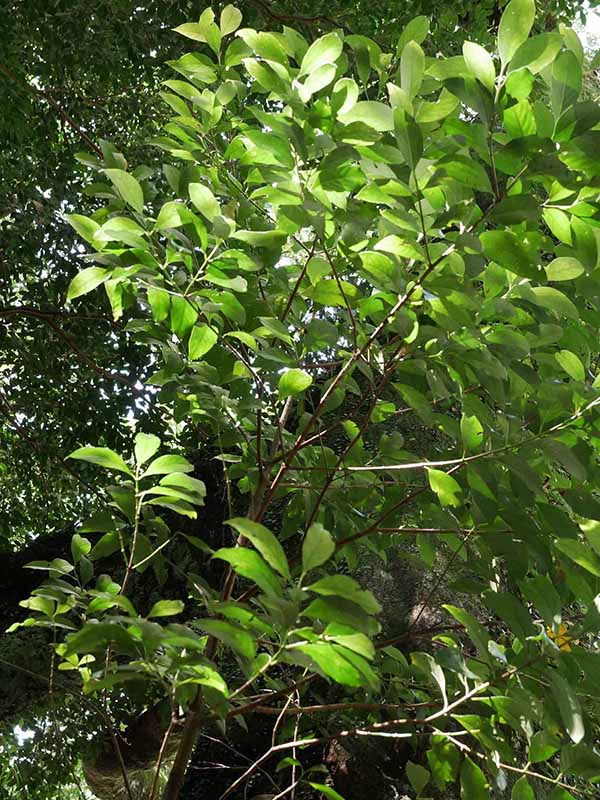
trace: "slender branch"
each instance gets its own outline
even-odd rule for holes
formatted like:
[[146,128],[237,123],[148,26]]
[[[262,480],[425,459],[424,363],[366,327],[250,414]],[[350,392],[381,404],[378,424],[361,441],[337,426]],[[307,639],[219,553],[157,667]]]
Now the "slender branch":
[[284,322],[291,308],[302,281],[305,277],[308,266],[314,254],[317,239],[316,235],[312,247],[297,278],[289,297],[281,317],[281,322]]
[[353,32],[348,27],[341,23],[326,15],[320,15],[306,16],[280,13],[273,10],[271,6],[264,0],[245,0],[252,5],[265,15],[278,22],[290,22],[312,24],[323,22],[329,25],[343,29],[346,33],[350,34]]
[[31,93],[40,98],[44,99],[56,110],[63,122],[76,132],[89,148],[95,152],[101,160],[103,155],[101,148],[95,144],[86,132],[71,118],[60,104],[54,98],[49,92],[39,89],[28,82],[19,78],[7,67],[0,62],[0,72],[4,73],[10,80],[23,86]]

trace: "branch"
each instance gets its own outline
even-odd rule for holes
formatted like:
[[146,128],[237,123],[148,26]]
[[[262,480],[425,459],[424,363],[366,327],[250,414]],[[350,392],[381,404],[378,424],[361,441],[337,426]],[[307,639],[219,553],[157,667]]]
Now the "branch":
[[346,33],[350,34],[353,32],[347,26],[326,15],[318,15],[308,16],[284,14],[274,11],[266,0],[246,0],[265,16],[279,22],[288,22],[312,24],[323,22],[334,27],[341,28]]
[[99,158],[103,159],[103,153],[99,146],[94,143],[88,135],[67,113],[63,108],[52,96],[49,92],[39,89],[28,82],[18,78],[11,70],[7,68],[4,64],[0,63],[0,72],[4,73],[9,79],[24,86],[28,91],[38,97],[45,99],[49,104],[53,106],[64,123],[77,133],[87,146],[97,154]]

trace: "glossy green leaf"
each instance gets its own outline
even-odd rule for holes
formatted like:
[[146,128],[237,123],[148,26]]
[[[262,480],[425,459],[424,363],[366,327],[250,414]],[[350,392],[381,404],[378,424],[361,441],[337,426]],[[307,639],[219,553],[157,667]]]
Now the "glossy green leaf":
[[136,463],[140,466],[150,459],[159,449],[161,442],[159,438],[152,434],[138,433],[135,438],[135,448],[134,448]]
[[408,760],[406,764],[406,774],[411,785],[417,794],[417,796],[421,796],[423,790],[429,782],[431,776],[428,770],[420,765]]
[[72,279],[67,292],[67,300],[72,300],[90,292],[97,287],[105,282],[111,276],[111,270],[95,267],[90,267],[81,271]]
[[143,477],[160,474],[181,473],[185,473],[193,471],[194,467],[188,460],[181,456],[175,455],[165,455],[159,457],[152,462],[143,474]]
[[555,547],[562,553],[589,572],[600,578],[600,559],[586,544],[574,539],[561,538],[555,541]]
[[363,610],[370,614],[376,614],[380,612],[381,608],[378,602],[374,596],[370,591],[361,589],[360,585],[356,581],[350,577],[345,575],[331,575],[320,579],[306,588],[314,593],[322,595],[334,595],[345,598],[361,606]]
[[461,800],[488,800],[489,796],[488,784],[484,774],[477,764],[476,764],[466,755],[461,767],[460,774]]
[[560,749],[560,739],[546,731],[542,730],[535,733],[531,738],[528,757],[530,762],[537,763],[545,761],[552,757]]
[[226,522],[244,537],[249,540],[267,562],[273,568],[286,579],[290,579],[290,574],[288,562],[283,548],[278,540],[270,530],[261,524],[246,518],[234,518]]
[[562,720],[569,735],[573,742],[577,743],[581,741],[585,735],[585,729],[580,702],[574,687],[562,675],[555,671],[553,671],[550,678],[554,698],[559,708]]
[[489,53],[479,44],[472,42],[465,42],[463,45],[463,54],[467,67],[472,75],[480,81],[491,93],[494,89],[496,75],[493,60]]
[[481,235],[480,240],[486,256],[512,272],[523,277],[533,278],[537,276],[537,271],[527,250],[515,233],[508,231],[495,230],[486,232]]
[[535,5],[534,0],[511,0],[504,9],[498,31],[498,48],[503,65],[511,60],[519,47],[528,37],[534,21],[535,13]]
[[448,506],[459,507],[462,503],[462,489],[456,480],[449,474],[441,470],[428,467],[427,470],[428,479],[431,490],[437,495],[441,505],[444,507]]
[[120,456],[110,449],[105,447],[95,447],[87,446],[74,451],[67,457],[72,459],[82,460],[102,467],[106,469],[123,472],[129,475],[132,475],[131,469]]
[[124,201],[140,214],[143,212],[144,198],[142,187],[134,176],[121,169],[105,169],[104,172],[111,181]]
[[286,371],[279,380],[278,389],[280,398],[284,398],[300,394],[306,390],[312,383],[312,377],[304,370],[294,368]]
[[222,620],[202,619],[195,623],[196,627],[221,641],[244,658],[250,660],[254,659],[256,655],[256,645],[254,640],[250,633],[242,628],[227,621]]
[[511,792],[511,800],[535,800],[535,795],[528,781],[526,776],[523,775],[514,785]]
[[215,330],[207,325],[200,326],[196,325],[192,329],[188,345],[188,351],[189,357],[192,361],[200,359],[209,352],[218,340],[218,336]]
[[400,66],[401,86],[411,101],[416,96],[419,90],[423,79],[425,63],[425,57],[420,45],[413,41],[409,41],[403,49],[401,55]]
[[230,4],[225,6],[221,12],[219,27],[223,36],[230,34],[236,31],[241,23],[242,19],[242,13],[233,5]]
[[324,784],[319,783],[309,782],[310,786],[315,789],[327,798],[329,798],[332,800],[344,800],[344,798],[336,791],[331,787]]
[[314,523],[309,528],[304,538],[302,546],[302,568],[304,574],[328,561],[335,551],[335,544],[329,532],[320,523]]
[[396,51],[397,55],[401,55],[403,50],[408,43],[413,41],[419,44],[428,36],[430,22],[427,16],[421,15],[412,19],[403,30],[399,38]]
[[460,426],[461,436],[465,449],[471,451],[477,450],[482,445],[484,432],[483,427],[476,416],[468,416],[463,413],[461,417]]
[[180,614],[184,608],[184,603],[179,600],[158,600],[152,607],[148,614],[148,618],[162,617],[167,616],[172,616]]
[[300,76],[309,74],[324,63],[333,63],[338,59],[341,54],[343,46],[343,41],[337,32],[331,32],[315,40],[310,46],[304,56],[300,65]]
[[276,575],[258,553],[245,547],[235,547],[231,548],[220,548],[212,557],[228,562],[238,574],[256,583],[266,594],[281,595],[281,584]]
[[190,183],[188,189],[191,201],[194,205],[210,222],[214,221],[215,217],[221,214],[220,206],[211,190],[205,185],[198,183]]
[[575,353],[563,349],[556,353],[555,354],[555,358],[562,368],[573,380],[582,381],[585,379],[585,369],[580,359]]
[[571,280],[578,277],[584,273],[584,269],[582,265],[577,259],[570,257],[561,257],[555,259],[544,267],[549,281],[562,281]]

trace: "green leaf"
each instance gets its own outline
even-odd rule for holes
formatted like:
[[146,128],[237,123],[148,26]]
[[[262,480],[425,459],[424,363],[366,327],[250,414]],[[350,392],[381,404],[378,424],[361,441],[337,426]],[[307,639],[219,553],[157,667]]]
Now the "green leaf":
[[274,568],[280,575],[289,580],[290,576],[288,561],[282,546],[278,540],[270,530],[261,524],[246,518],[235,518],[227,521],[227,523],[253,544],[270,566]]
[[446,610],[461,624],[465,627],[469,636],[479,651],[479,656],[489,662],[488,645],[490,638],[486,628],[480,623],[468,612],[453,605],[445,604],[442,607]]
[[343,42],[338,33],[332,32],[317,39],[310,45],[301,62],[299,75],[300,77],[311,73],[324,63],[333,63],[338,59],[342,52],[343,46]]
[[561,48],[563,39],[561,35],[557,33],[544,33],[527,40],[519,47],[511,60],[509,68],[509,73],[525,68],[534,74],[538,73],[552,62]]
[[579,319],[579,314],[575,305],[568,297],[558,290],[552,287],[542,286],[536,286],[532,287],[520,287],[519,295],[540,306],[551,310],[559,316],[575,320]]
[[304,538],[302,546],[302,572],[306,573],[328,561],[335,551],[335,544],[329,532],[319,523],[313,523],[308,530]]
[[439,735],[432,736],[432,747],[426,754],[431,773],[438,788],[442,791],[447,784],[456,782],[458,775],[460,760],[460,755],[456,746]]
[[169,201],[163,205],[160,211],[155,225],[156,229],[161,230],[171,229],[180,227],[185,221],[184,215],[185,207],[181,202]]
[[210,189],[202,184],[198,183],[190,183],[188,189],[191,201],[194,205],[210,222],[214,221],[215,217],[221,214],[221,207]]
[[535,0],[511,0],[505,8],[500,22],[498,34],[498,48],[503,65],[508,63],[512,59],[520,45],[527,39],[532,28],[535,16]]
[[[480,768],[467,756],[466,756],[461,767],[460,774],[461,800],[489,800],[489,788],[484,774]],[[516,1],[512,0],[513,4]]]
[[378,614],[381,610],[379,603],[371,592],[367,590],[362,590],[359,584],[351,577],[344,575],[331,575],[325,577],[306,587],[306,589],[321,595],[333,595],[345,598],[359,605],[367,614]]
[[514,784],[511,794],[511,800],[535,800],[535,795],[525,775],[523,776]]
[[78,534],[74,534],[71,541],[71,551],[74,565],[78,564],[82,556],[85,556],[89,554],[92,548],[91,542]]
[[216,620],[202,619],[194,621],[194,626],[214,637],[221,641],[244,658],[252,661],[256,656],[256,644],[250,633],[242,628],[229,622],[221,620]]
[[[174,492],[166,492],[166,491],[159,496],[147,502],[148,505],[154,505],[166,508],[171,510],[178,514],[186,516],[192,519],[197,518],[197,513],[188,502],[177,497],[173,497]],[[152,489],[149,493],[153,493]]]
[[564,349],[555,354],[555,359],[569,376],[574,380],[583,382],[585,379],[585,368],[578,356],[570,351]]
[[159,474],[182,473],[192,472],[195,466],[182,456],[176,455],[163,455],[154,460],[143,474],[142,477],[146,477]]
[[411,785],[416,792],[417,796],[421,795],[423,790],[430,780],[431,775],[429,771],[420,765],[408,760],[406,764],[406,774]]
[[439,166],[444,172],[455,180],[469,187],[482,191],[492,192],[491,185],[487,174],[483,166],[472,158],[462,157],[458,155],[454,155],[448,160],[440,161]]
[[158,600],[152,607],[148,614],[148,618],[160,617],[177,615],[181,613],[185,607],[183,602],[179,600]]
[[207,325],[193,327],[189,340],[188,347],[189,358],[194,361],[200,359],[209,352],[218,340],[218,336],[214,329]]
[[185,337],[191,329],[198,317],[198,313],[194,307],[188,299],[182,295],[173,295],[171,298],[170,323],[172,331],[181,339]]
[[412,41],[420,44],[428,36],[430,22],[427,16],[421,15],[414,18],[406,25],[399,38],[396,51],[397,56],[401,55],[403,50],[408,43]]
[[505,231],[496,230],[487,231],[480,236],[480,240],[487,258],[494,261],[514,273],[523,277],[533,278],[537,277],[537,270],[533,264],[526,248],[512,231]]
[[140,466],[150,459],[159,449],[161,441],[157,436],[150,434],[138,433],[135,438],[135,450],[134,448],[136,463]]
[[562,720],[571,739],[575,743],[581,742],[585,735],[585,730],[581,706],[574,687],[561,675],[557,671],[552,671],[550,678],[550,682],[553,690],[552,695],[558,705]]
[[265,230],[261,231],[245,230],[238,230],[229,237],[245,242],[254,247],[260,247],[270,248],[280,246],[287,238],[287,233],[279,230]]
[[555,259],[545,266],[545,269],[548,280],[553,281],[563,281],[575,279],[584,273],[584,267],[578,260],[572,257],[560,257]]
[[535,733],[532,737],[530,742],[528,758],[530,762],[535,763],[546,761],[554,755],[560,748],[561,743],[558,737],[544,730]]
[[552,67],[552,76],[550,97],[553,114],[556,120],[567,110],[575,104],[581,91],[582,79],[581,67],[577,58],[572,51],[567,50],[560,53],[555,60]]
[[309,656],[326,675],[338,683],[353,687],[364,685],[365,679],[361,671],[344,656],[345,649],[331,643],[320,642],[296,646],[295,649]]
[[93,219],[77,214],[73,214],[69,215],[65,215],[65,219],[84,240],[90,243],[93,243],[95,239],[95,235],[100,229],[100,225]]
[[462,504],[462,500],[459,495],[462,495],[462,489],[456,480],[450,475],[444,471],[428,467],[427,471],[430,488],[438,497],[440,503],[443,507],[450,506],[458,507]]
[[202,27],[197,23],[185,23],[173,29],[174,31],[187,38],[201,42],[207,42]]
[[463,413],[461,417],[460,426],[461,436],[465,449],[471,451],[477,450],[482,445],[484,431],[479,419],[475,416],[468,416]]
[[144,198],[143,191],[141,186],[134,176],[121,169],[105,169],[104,172],[109,178],[118,191],[123,200],[136,211],[141,214],[143,212]]
[[245,547],[235,547],[231,548],[221,548],[214,554],[213,558],[221,559],[231,564],[236,573],[254,582],[267,594],[281,595],[282,591],[281,583],[275,574],[260,555],[255,551]]
[[168,317],[171,303],[169,292],[157,287],[151,287],[147,289],[148,301],[151,307],[153,317],[156,322],[162,322]]
[[224,36],[232,33],[236,31],[241,23],[242,19],[242,13],[234,6],[230,4],[223,8],[220,17],[220,21],[219,25],[221,33]]
[[465,42],[463,45],[463,54],[467,67],[472,75],[476,78],[491,92],[494,90],[496,74],[492,57],[489,54],[482,46],[473,42]]
[[547,800],[575,800],[575,797],[569,792],[561,787],[556,787],[549,796]]
[[568,538],[563,538],[555,540],[554,545],[558,550],[580,566],[595,576],[600,577],[600,560],[587,545],[577,540]]
[[299,87],[299,93],[301,98],[304,102],[308,102],[312,95],[318,92],[330,84],[336,76],[336,67],[332,64],[323,64],[308,75],[303,85]]
[[90,560],[95,561],[111,555],[120,549],[120,541],[118,533],[115,531],[110,531],[100,538],[93,548],[90,553]]
[[538,575],[522,583],[521,588],[524,596],[528,602],[532,603],[541,614],[547,627],[551,627],[560,619],[561,607],[561,600],[552,582],[547,576],[542,575]]
[[312,383],[312,378],[308,373],[301,369],[294,368],[286,371],[280,378],[278,388],[280,398],[284,398],[300,394],[308,388]]
[[523,642],[527,637],[535,634],[536,630],[533,624],[528,611],[518,598],[511,594],[503,592],[498,592],[488,591],[484,593],[484,599],[487,606],[502,619],[506,622],[512,633]]
[[331,798],[331,800],[345,800],[337,791],[326,785],[318,783],[310,782],[309,783],[310,786],[318,791],[327,798]]
[[600,521],[600,503],[591,493],[584,490],[565,490],[563,494],[563,498],[571,507],[575,513],[587,519],[591,519]]
[[160,487],[176,487],[183,493],[182,496],[187,495],[188,501],[197,504],[202,504],[204,498],[207,492],[204,482],[181,472],[177,472],[168,474],[160,480]]
[[349,125],[354,122],[363,122],[371,128],[380,132],[390,131],[394,129],[394,118],[392,109],[389,106],[377,101],[359,101],[349,110],[343,114],[338,115],[341,122],[345,125]]
[[95,267],[89,267],[78,273],[70,282],[67,294],[67,300],[69,301],[88,293],[103,283],[110,277],[112,270]]
[[600,756],[589,746],[582,742],[577,744],[571,744],[563,746],[561,750],[560,761],[560,769],[563,773],[596,782],[600,776]]
[[402,89],[407,93],[409,99],[412,100],[418,93],[423,79],[425,62],[425,57],[420,45],[413,41],[409,41],[402,51],[400,66],[401,84]]
[[110,470],[120,471],[132,476],[130,468],[120,456],[110,449],[105,447],[94,447],[88,446],[76,450],[66,457],[89,462]]

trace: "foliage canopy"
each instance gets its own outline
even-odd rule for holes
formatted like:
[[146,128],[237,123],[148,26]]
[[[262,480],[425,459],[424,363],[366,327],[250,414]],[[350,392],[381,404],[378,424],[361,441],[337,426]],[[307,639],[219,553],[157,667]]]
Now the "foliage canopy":
[[[412,20],[389,52],[364,35],[333,29],[311,42],[290,26],[274,32],[243,27],[242,13],[232,6],[177,27],[193,49],[175,60],[162,94],[173,115],[153,142],[165,155],[162,171],[135,166],[106,141],[100,155],[79,155],[95,176],[86,193],[98,200],[94,212],[65,217],[86,244],[85,267],[72,278],[67,297],[74,308],[105,291],[115,319],[154,367],[146,383],[155,394],[153,405],[186,451],[218,452],[228,489],[229,545],[213,551],[201,528],[206,489],[187,458],[149,431],[118,450],[83,440],[68,462],[89,481],[106,469],[105,506],[73,536],[71,558],[34,563],[48,578],[24,603],[32,615],[22,624],[52,630],[58,671],[78,673],[84,695],[95,701],[135,688],[170,708],[158,762],[173,760],[162,798],[177,799],[198,733],[209,720],[228,726],[261,708],[300,720],[231,786],[233,792],[259,768],[280,766],[281,790],[294,781],[336,798],[303,763],[306,752],[329,742],[392,734],[414,748],[405,773],[418,797],[457,785],[464,800],[488,797],[517,775],[511,796],[526,799],[546,783],[555,799],[594,795],[600,760],[594,748],[598,733],[600,502],[597,496],[600,386],[598,373],[600,108],[579,98],[585,66],[578,39],[570,28],[530,35],[536,13],[532,0],[510,0],[499,26],[496,54],[471,41],[449,58],[425,55],[428,19]],[[380,636],[379,602],[350,575],[367,549],[381,558],[403,556],[440,574],[408,628],[427,613],[436,622],[416,649],[406,632],[393,641]],[[223,565],[219,587],[190,575],[185,613],[182,599],[164,595],[141,615],[127,592],[137,571],[152,569],[159,591],[166,568],[165,549],[179,535],[198,547],[199,558]],[[307,702],[318,680],[329,680],[351,722],[329,724],[325,707]],[[410,413],[430,435],[426,447],[403,436],[397,422]],[[101,559],[120,551],[124,563],[118,574],[100,574]],[[199,522],[192,536],[172,522],[176,515]]]

